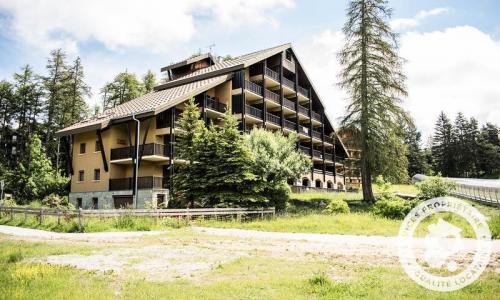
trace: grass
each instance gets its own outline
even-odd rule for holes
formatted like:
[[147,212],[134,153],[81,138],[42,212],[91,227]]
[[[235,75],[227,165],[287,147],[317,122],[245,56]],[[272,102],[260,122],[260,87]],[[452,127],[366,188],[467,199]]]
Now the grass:
[[390,298],[401,299],[497,299],[500,289],[500,277],[492,272],[484,272],[476,282],[461,290],[450,293],[432,292],[419,286],[409,279],[400,267],[376,267],[360,264],[346,264],[333,260],[293,260],[269,258],[260,256],[244,257],[221,265],[203,275],[201,279],[193,282],[187,279],[179,279],[169,282],[151,282],[138,279],[118,280],[114,274],[101,274],[65,267],[29,262],[35,257],[79,251],[86,251],[72,246],[22,242],[2,241],[0,245],[0,299],[151,299],[385,299]]

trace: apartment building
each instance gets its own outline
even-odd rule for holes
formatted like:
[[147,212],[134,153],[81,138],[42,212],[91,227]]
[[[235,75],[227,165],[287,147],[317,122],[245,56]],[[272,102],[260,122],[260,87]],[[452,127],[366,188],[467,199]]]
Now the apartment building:
[[[312,159],[314,165],[309,172],[289,183],[293,185],[327,189],[345,188],[345,180],[339,173],[348,154],[341,140],[337,138],[333,127],[325,112],[323,104],[290,44],[286,44],[225,60],[214,57],[210,54],[201,54],[160,69],[167,74],[168,81],[155,87],[153,92],[108,110],[97,116],[73,125],[58,132],[59,137],[69,139],[71,146],[68,154],[70,158],[71,184],[70,201],[80,207],[89,208],[108,208],[124,206],[144,207],[151,203],[155,205],[168,201],[169,180],[178,164],[183,163],[176,155],[175,142],[179,132],[177,125],[186,101],[193,97],[198,104],[204,121],[218,123],[225,111],[229,111],[240,120],[239,126],[242,132],[249,132],[252,128],[257,127],[280,131],[284,134],[297,133],[299,140],[297,148]],[[132,197],[136,189],[138,194]]]

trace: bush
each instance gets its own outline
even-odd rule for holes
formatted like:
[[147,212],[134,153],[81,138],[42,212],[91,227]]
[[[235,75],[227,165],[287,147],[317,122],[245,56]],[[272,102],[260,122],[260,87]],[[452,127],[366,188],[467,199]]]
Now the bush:
[[379,215],[392,219],[403,219],[411,210],[413,208],[417,205],[418,201],[405,200],[399,197],[384,197],[376,201],[374,208],[374,212]]
[[4,200],[0,200],[0,204],[3,206],[8,207],[14,207],[18,206],[15,200],[13,199],[2,199]]
[[42,204],[51,208],[72,208],[72,205],[70,204],[67,196],[60,196],[55,194],[51,194],[47,196],[42,200]]
[[450,190],[455,188],[455,183],[451,181],[443,179],[442,177],[432,177],[423,181],[416,183],[416,187],[418,188],[419,192],[418,197],[423,200],[431,199],[448,195]]
[[500,216],[494,216],[496,217],[492,217],[489,223],[489,227],[491,232],[491,235],[492,239],[500,239]]
[[332,198],[324,211],[331,214],[344,213],[349,213],[350,211],[349,207],[345,201],[338,198]]
[[119,229],[132,229],[135,225],[135,221],[133,217],[133,216],[126,214],[122,215],[121,215],[115,218],[114,227],[118,228]]

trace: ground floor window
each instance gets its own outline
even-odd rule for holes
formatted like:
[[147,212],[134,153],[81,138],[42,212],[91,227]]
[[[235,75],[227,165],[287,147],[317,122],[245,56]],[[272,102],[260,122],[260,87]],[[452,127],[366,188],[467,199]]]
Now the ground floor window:
[[158,194],[157,197],[157,207],[160,208],[165,208],[165,195],[163,194]]
[[321,184],[322,185],[320,180],[316,180],[315,183],[315,187],[317,188],[321,188]]
[[113,198],[114,206],[116,209],[132,207],[133,205],[133,196],[131,195],[121,195],[119,196],[114,196]]
[[98,199],[99,198],[95,197],[93,198],[92,199],[92,208],[94,209],[98,209]]
[[82,202],[82,198],[77,198],[77,209],[83,208],[82,207],[83,205],[82,204],[83,200]]
[[327,182],[327,187],[328,189],[332,189],[333,187],[333,183],[330,181]]
[[302,186],[307,187],[309,186],[309,179],[307,178],[303,178],[302,181]]

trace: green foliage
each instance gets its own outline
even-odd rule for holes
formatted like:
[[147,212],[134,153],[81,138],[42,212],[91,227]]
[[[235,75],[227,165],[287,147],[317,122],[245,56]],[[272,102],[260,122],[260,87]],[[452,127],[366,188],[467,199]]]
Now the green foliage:
[[143,77],[143,84],[145,93],[148,93],[153,91],[156,84],[156,75],[150,70],[149,69]]
[[419,191],[418,197],[421,199],[426,200],[439,197],[443,197],[449,195],[449,191],[455,188],[456,184],[452,181],[446,180],[439,176],[435,176],[426,179],[423,181],[415,183]]
[[491,234],[492,239],[500,239],[500,215],[496,215],[496,216],[491,217],[488,223]]
[[52,169],[51,163],[47,157],[45,151],[42,147],[40,139],[35,134],[32,138],[29,148],[29,157],[25,157],[19,168],[14,174],[11,181],[9,182],[9,186],[12,186],[14,191],[14,198],[22,203],[26,203],[36,199],[42,199],[46,196],[52,193],[59,194],[65,194],[65,188],[69,181],[69,178],[64,177]]
[[331,199],[325,209],[325,212],[331,214],[345,213],[349,213],[350,211],[349,206],[348,206],[346,201],[336,198],[332,199]]
[[144,94],[144,87],[141,82],[137,79],[136,75],[125,71],[117,75],[112,82],[108,82],[101,90],[101,94],[103,95],[103,105],[104,109],[116,107],[116,106],[127,102]]
[[338,55],[342,66],[340,86],[349,93],[349,103],[347,107],[347,113],[342,122],[343,127],[355,128],[359,133],[359,138],[362,152],[361,165],[362,178],[367,178],[363,185],[363,196],[366,201],[373,202],[374,198],[368,179],[375,175],[381,174],[391,181],[396,182],[400,181],[404,182],[408,180],[406,150],[403,144],[403,135],[402,126],[409,122],[408,116],[400,105],[401,100],[407,93],[405,87],[405,77],[402,71],[403,60],[397,54],[398,45],[396,34],[391,31],[388,20],[391,16],[391,10],[387,6],[387,1],[371,0],[354,0],[349,2],[347,10],[347,20],[343,28],[347,43]]
[[44,206],[52,208],[61,208],[74,209],[74,207],[70,202],[69,204],[68,196],[60,196],[56,194],[52,193],[44,198],[42,201],[43,206]]
[[421,148],[421,134],[413,124],[410,124],[405,131],[405,140],[404,142],[407,148],[408,171],[408,175],[411,177],[416,174],[427,174],[430,168],[426,160],[425,153]]
[[405,200],[401,198],[397,197],[391,197],[387,198],[383,197],[378,199],[374,206],[374,212],[379,215],[385,217],[392,219],[402,219],[419,203],[414,200]]

